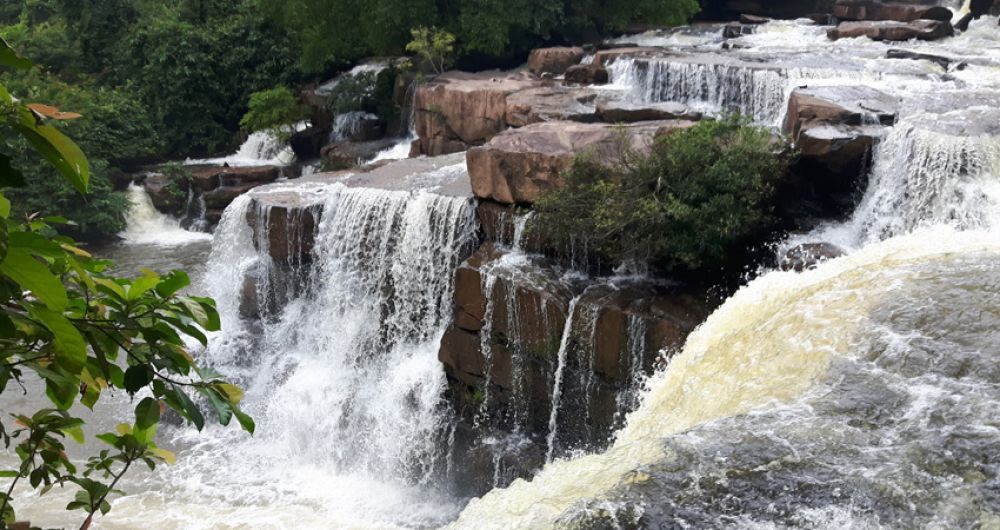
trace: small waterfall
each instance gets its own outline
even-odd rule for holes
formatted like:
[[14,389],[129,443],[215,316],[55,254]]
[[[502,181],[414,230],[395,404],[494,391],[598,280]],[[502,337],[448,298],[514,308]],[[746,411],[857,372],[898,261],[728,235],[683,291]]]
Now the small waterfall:
[[[813,68],[791,68],[743,63],[699,63],[665,59],[623,58],[612,63],[608,68],[612,83],[627,90],[630,98],[642,102],[658,102],[671,101],[683,103],[710,113],[737,112],[760,124],[779,125],[785,113],[789,92],[803,80],[832,78],[847,75],[842,71]],[[873,77],[870,72],[865,77]]]
[[[227,164],[231,166],[286,166],[292,164],[295,160],[295,155],[291,148],[277,139],[273,134],[267,131],[259,131],[250,134],[244,142],[234,154],[222,157],[205,159],[188,159],[184,163],[188,165],[223,165]],[[302,130],[307,126],[306,122],[302,122],[295,125],[295,130]]]
[[378,120],[378,117],[374,114],[362,111],[352,111],[337,115],[334,119],[328,140],[329,143],[334,143],[348,141],[362,133],[365,125],[366,121],[371,121]]
[[548,426],[546,463],[551,462],[554,455],[558,432],[558,414],[563,390],[562,386],[567,360],[567,353],[573,329],[573,322],[576,308],[581,296],[576,296],[569,302],[566,321],[563,331],[557,356],[557,365],[554,377],[554,382],[551,403],[551,409]]
[[130,205],[126,218],[126,229],[118,235],[128,243],[143,244],[178,245],[197,240],[211,239],[210,235],[198,232],[191,232],[181,227],[181,221],[159,211],[155,208],[149,195],[141,185],[133,183],[127,188],[126,192]]

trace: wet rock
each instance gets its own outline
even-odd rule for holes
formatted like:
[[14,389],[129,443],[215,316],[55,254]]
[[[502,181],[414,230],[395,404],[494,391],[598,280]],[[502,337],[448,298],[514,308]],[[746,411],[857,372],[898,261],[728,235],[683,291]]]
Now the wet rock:
[[127,173],[116,167],[110,167],[107,171],[107,176],[112,185],[113,189],[116,191],[121,191],[127,189],[134,179],[132,174]]
[[564,81],[566,84],[589,85],[599,85],[608,83],[609,79],[609,72],[603,66],[593,64],[589,65],[576,65],[571,67],[565,72]]
[[830,243],[822,242],[818,243],[807,243],[798,245],[788,250],[782,257],[779,263],[780,269],[786,271],[793,270],[799,272],[804,270],[813,268],[823,261],[836,258],[846,254],[844,250],[837,246]]
[[673,102],[651,103],[634,103],[618,100],[598,100],[596,110],[602,121],[609,123],[631,123],[643,121],[666,120],[687,120],[696,121],[702,119],[702,114],[689,108],[683,104]]
[[819,13],[815,14],[807,14],[804,18],[811,20],[817,25],[823,26],[836,25],[836,20],[832,15],[828,13]]
[[381,151],[395,145],[396,140],[391,138],[361,142],[343,142],[325,146],[322,151],[322,158],[329,168],[344,169],[362,165],[372,159]]
[[936,64],[947,70],[951,62],[949,58],[936,55],[915,52],[907,50],[897,49],[889,49],[886,54],[886,58],[891,59],[925,60]]
[[473,74],[462,72],[448,72],[417,88],[414,98],[416,132],[421,142],[421,152],[430,156],[445,154],[461,145],[469,146],[482,144],[506,128],[507,96],[515,92],[540,86],[542,82],[538,79],[524,74],[507,74],[496,72]]
[[740,24],[764,24],[770,22],[770,18],[749,14],[741,14],[739,20]]
[[294,267],[311,261],[315,235],[316,224],[319,214],[319,207],[297,193],[289,192],[270,191],[262,194],[255,193],[251,207],[247,210],[246,221],[252,229],[255,245],[259,250],[265,251],[276,264]]
[[569,67],[579,64],[585,55],[583,48],[577,47],[551,47],[549,48],[541,48],[533,50],[530,54],[527,63],[529,71],[538,74],[546,73],[558,75],[564,74]]
[[438,358],[443,365],[448,376],[470,386],[480,385],[484,378],[484,365],[483,358],[480,352],[480,339],[477,333],[464,330],[454,326],[448,328],[441,340]]
[[746,35],[753,35],[757,30],[759,25],[752,24],[728,23],[723,29],[723,38],[728,39],[737,38]]
[[598,118],[594,104],[597,95],[594,91],[584,88],[572,88],[561,86],[531,88],[507,96],[506,121],[509,126],[520,127],[534,123],[565,120],[583,122],[597,122]]
[[967,31],[970,23],[975,17],[974,13],[969,12],[962,16],[959,20],[954,23],[954,29],[961,31]]
[[834,17],[847,21],[887,21],[910,22],[918,20],[932,20],[944,22],[950,22],[953,16],[951,10],[942,6],[883,2],[876,0],[838,0],[834,6],[832,13]]
[[820,86],[795,88],[790,96],[783,130],[795,140],[802,129],[819,123],[853,125],[873,124],[890,125],[894,124],[899,111],[899,99],[877,89],[866,86]]
[[249,189],[257,185],[273,182],[281,176],[281,168],[274,166],[258,166],[238,167],[216,166],[195,166],[189,168],[192,184],[203,192],[208,192],[224,186],[245,186]]
[[206,208],[220,209],[224,210],[235,198],[243,194],[260,185],[260,183],[250,183],[234,186],[223,186],[202,194]]
[[663,48],[649,47],[617,47],[599,51],[594,56],[592,65],[597,66],[606,67],[621,57],[661,57],[666,53]]
[[[603,156],[612,156],[619,152],[621,141],[617,126],[606,124],[587,124],[572,122],[544,122],[506,131],[496,136],[486,145],[468,150],[467,157],[470,179],[475,197],[489,199],[505,204],[526,204],[534,202],[545,193],[562,185],[561,173],[570,167],[576,154],[587,151]],[[669,129],[691,126],[691,122],[679,121],[675,122],[646,122],[627,126],[623,129],[630,146],[640,150],[648,148],[653,138],[662,128]]]
[[318,157],[328,135],[328,131],[322,129],[314,126],[309,126],[304,129],[294,133],[289,140],[289,145],[299,160],[313,159]]
[[143,187],[157,210],[173,215],[178,215],[182,213],[187,197],[188,183],[185,179],[175,178],[160,174],[153,174],[146,177],[143,181]]
[[950,22],[933,20],[916,20],[911,22],[877,21],[845,22],[827,31],[827,36],[832,40],[837,40],[843,38],[867,37],[873,40],[882,41],[905,41],[913,39],[924,40],[935,40],[953,35],[954,32]]

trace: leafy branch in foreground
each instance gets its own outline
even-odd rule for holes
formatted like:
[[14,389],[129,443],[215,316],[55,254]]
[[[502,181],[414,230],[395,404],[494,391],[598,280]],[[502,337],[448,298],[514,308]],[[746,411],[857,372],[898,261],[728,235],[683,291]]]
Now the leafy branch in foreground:
[[[115,278],[106,274],[110,262],[94,258],[52,227],[66,219],[30,217],[19,223],[10,218],[11,204],[0,191],[0,394],[16,389],[26,393],[42,389],[53,406],[28,414],[13,414],[13,428],[0,423],[0,442],[8,451],[12,445],[20,463],[15,470],[0,470],[0,476],[11,480],[0,492],[0,530],[14,523],[13,494],[22,479],[43,495],[56,485],[74,484],[81,489],[67,508],[87,513],[81,529],[88,529],[96,513],[108,513],[110,496],[118,493],[119,480],[138,462],[152,469],[160,462],[173,462],[174,456],[154,443],[162,411],[169,408],[201,430],[206,418],[194,399],[198,395],[213,408],[217,421],[227,426],[234,416],[246,431],[253,433],[255,422],[238,408],[244,393],[211,370],[199,367],[187,348],[183,336],[207,345],[206,332],[221,328],[214,300],[180,294],[191,283],[185,272],[176,270],[162,276],[148,269],[135,279]],[[82,194],[88,190],[89,163],[77,145],[49,122],[79,117],[47,105],[22,103],[0,85],[0,130],[21,134],[33,148]],[[135,407],[133,424],[120,424],[116,432],[95,436],[110,446],[88,460],[82,473],[67,455],[63,441],[67,436],[82,444],[85,438],[85,422],[71,413],[75,403],[93,409],[103,394],[121,390],[130,396],[145,395]],[[0,187],[23,186],[23,178],[7,156],[0,152]],[[31,68],[0,38],[0,65],[14,68]]]

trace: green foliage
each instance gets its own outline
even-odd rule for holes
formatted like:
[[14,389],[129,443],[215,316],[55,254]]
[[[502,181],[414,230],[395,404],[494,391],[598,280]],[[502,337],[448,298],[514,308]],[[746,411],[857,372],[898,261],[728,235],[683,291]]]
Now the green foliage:
[[414,36],[409,33],[410,28],[435,27],[455,36],[455,50],[459,56],[482,55],[494,57],[514,57],[546,42],[587,38],[623,30],[636,23],[671,25],[684,23],[700,9],[697,0],[461,0],[450,2],[437,2],[430,0],[374,0],[363,2],[348,0],[287,0],[262,4],[265,13],[282,24],[294,34],[303,50],[302,67],[310,71],[320,71],[332,64],[351,62],[366,56],[400,54]]
[[413,53],[420,57],[427,62],[435,73],[441,74],[450,66],[453,60],[455,36],[447,32],[436,28],[421,27],[411,30],[412,39],[406,46],[406,51]]
[[[0,261],[0,392],[43,392],[52,405],[28,414],[13,412],[14,428],[0,424],[0,444],[17,455],[19,463],[14,469],[0,471],[0,477],[11,480],[0,496],[0,529],[15,522],[13,493],[18,482],[25,479],[42,496],[55,486],[76,485],[80,490],[66,508],[86,512],[82,528],[89,528],[96,513],[106,514],[120,478],[137,462],[153,469],[158,462],[173,462],[173,454],[156,446],[155,439],[161,408],[170,408],[201,430],[205,423],[204,414],[191,398],[198,394],[211,406],[220,424],[227,425],[234,416],[246,431],[254,432],[253,420],[238,408],[243,392],[212,371],[198,366],[185,346],[183,335],[207,344],[206,332],[220,329],[219,317],[214,300],[180,294],[191,283],[184,272],[177,270],[163,276],[148,270],[133,279],[111,277],[106,272],[111,263],[96,259],[54,230],[53,225],[67,222],[62,217],[31,218],[19,223],[11,218],[12,205],[5,196],[9,188],[23,185],[24,174],[6,150],[14,141],[0,145]],[[83,194],[93,186],[89,162],[80,148],[53,123],[80,117],[46,105],[21,103],[0,83],[0,129],[6,137],[18,136],[62,178]],[[85,441],[85,422],[69,411],[77,403],[94,410],[103,395],[118,390],[132,396],[149,392],[136,406],[133,424],[120,424],[116,432],[95,436],[110,447],[87,460],[82,473],[66,453],[64,441],[66,436],[81,444]],[[0,39],[0,66],[23,69],[29,66]]]
[[620,159],[610,164],[586,154],[579,156],[565,176],[565,187],[549,194],[535,205],[545,222],[535,223],[545,231],[545,236],[557,244],[585,246],[607,259],[618,262],[630,260],[644,261],[666,268],[697,269],[716,266],[725,261],[731,251],[770,223],[776,186],[786,173],[789,159],[787,146],[774,141],[768,129],[749,126],[743,119],[730,118],[722,121],[704,121],[690,128],[658,138],[650,155],[640,155],[623,148]]
[[249,132],[268,131],[282,142],[287,141],[295,131],[295,124],[306,118],[306,110],[293,93],[287,87],[279,86],[274,88],[251,94],[249,98],[249,109],[240,122],[241,127]]
[[398,117],[399,110],[393,99],[396,79],[399,74],[397,67],[393,65],[378,72],[361,72],[353,76],[344,76],[325,98],[325,106],[334,115],[357,111],[371,112],[377,115],[384,121],[388,123]]

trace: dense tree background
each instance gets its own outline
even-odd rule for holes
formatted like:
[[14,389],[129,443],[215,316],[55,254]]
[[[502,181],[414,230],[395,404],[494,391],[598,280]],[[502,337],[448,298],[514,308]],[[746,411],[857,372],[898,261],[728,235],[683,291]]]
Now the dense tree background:
[[116,169],[134,170],[146,162],[212,155],[233,150],[240,140],[240,120],[246,112],[250,94],[280,86],[296,88],[327,78],[367,56],[402,55],[415,27],[436,27],[454,35],[457,67],[471,69],[513,65],[523,61],[530,49],[543,44],[587,41],[640,24],[681,24],[699,10],[696,0],[266,0],[6,0],[0,3],[0,35],[38,66],[30,71],[0,73],[0,81],[25,102],[45,101],[82,114],[83,118],[59,125],[81,141],[94,166],[93,188],[86,200],[60,180],[52,179],[25,155],[28,146],[11,139],[4,148],[21,163],[30,186],[18,192],[19,214],[59,212],[77,223],[76,237],[99,240],[122,230],[127,203],[121,193],[113,191],[109,175]]

